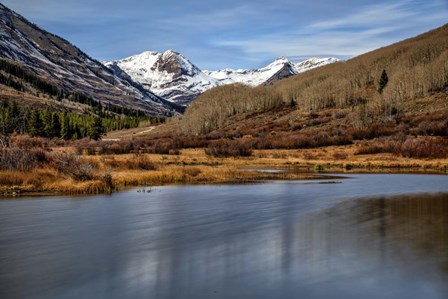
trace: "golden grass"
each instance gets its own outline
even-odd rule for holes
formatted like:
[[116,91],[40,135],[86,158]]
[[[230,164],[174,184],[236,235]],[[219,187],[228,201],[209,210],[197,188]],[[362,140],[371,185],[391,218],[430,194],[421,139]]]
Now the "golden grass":
[[[263,181],[268,180],[292,180],[316,178],[315,170],[335,173],[350,172],[419,172],[428,173],[433,172],[446,173],[448,168],[448,159],[427,160],[423,159],[412,159],[394,156],[390,154],[362,155],[355,155],[356,146],[341,146],[314,149],[296,150],[255,150],[253,156],[244,158],[217,158],[206,156],[203,149],[183,149],[180,155],[135,154],[114,155],[84,156],[84,159],[98,165],[95,171],[93,180],[83,182],[74,180],[50,168],[38,169],[27,172],[0,171],[0,194],[37,192],[91,194],[117,190],[133,186],[150,186],[172,184],[238,183]],[[248,171],[248,169],[268,169],[272,168],[297,170],[292,172],[271,173]],[[109,186],[103,178],[107,174],[111,174],[113,186]]]

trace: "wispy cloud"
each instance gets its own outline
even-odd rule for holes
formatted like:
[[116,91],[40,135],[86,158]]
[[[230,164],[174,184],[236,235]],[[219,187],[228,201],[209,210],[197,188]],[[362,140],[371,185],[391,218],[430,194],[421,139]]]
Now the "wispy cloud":
[[151,24],[151,26],[177,29],[181,28],[185,30],[192,30],[192,32],[203,31],[210,31],[218,29],[226,29],[238,27],[247,22],[247,18],[253,20],[259,18],[263,18],[267,16],[259,10],[252,4],[246,3],[223,9],[208,10],[200,11],[194,11],[180,15],[174,16],[159,20]]
[[148,50],[163,51],[170,47],[183,53],[201,68],[213,69],[225,67],[240,68],[252,68],[262,66],[278,56],[300,57],[323,56],[351,57],[368,51],[418,34],[446,23],[448,19],[448,0],[336,0],[262,0],[252,1],[228,0],[224,2],[220,0],[166,0],[162,1],[118,0],[0,0],[4,4],[15,10],[45,29],[66,38],[97,59],[106,60],[118,59]]
[[[421,6],[415,7],[417,1],[405,0],[391,4],[371,5],[366,6],[352,14],[337,18],[302,25],[282,34],[266,34],[247,39],[220,40],[216,41],[217,45],[227,47],[237,47],[249,55],[266,56],[289,56],[293,57],[298,55],[302,57],[331,55],[341,57],[351,57],[394,42],[404,38],[402,32],[411,28],[409,36],[419,33],[423,30],[432,28],[433,24],[442,25],[448,18],[448,12],[444,9],[442,2],[438,3],[440,10],[435,14],[425,14]],[[431,7],[434,8],[435,3],[430,3]]]
[[318,22],[310,24],[308,27],[312,29],[323,30],[333,30],[337,28],[356,27],[371,27],[379,25],[389,25],[401,19],[405,19],[416,15],[416,12],[409,9],[408,6],[413,1],[406,0],[404,1],[399,1],[389,4],[380,4],[370,5],[355,13],[341,18]]

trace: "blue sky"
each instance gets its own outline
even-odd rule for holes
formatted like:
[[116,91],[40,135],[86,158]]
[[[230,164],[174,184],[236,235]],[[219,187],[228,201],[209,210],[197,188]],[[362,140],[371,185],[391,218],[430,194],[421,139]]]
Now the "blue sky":
[[101,60],[115,60],[148,50],[161,51],[173,49],[182,53],[200,68],[213,70],[226,67],[237,68],[254,68],[263,66],[280,56],[286,56],[295,60],[318,56],[332,56],[345,59],[427,31],[448,22],[448,0],[400,0],[394,1],[374,0],[341,0],[337,1],[319,0],[266,0],[252,1],[230,0],[223,1],[171,0],[154,1],[130,0],[0,0],[0,2],[24,16],[41,27],[70,41],[94,58]]

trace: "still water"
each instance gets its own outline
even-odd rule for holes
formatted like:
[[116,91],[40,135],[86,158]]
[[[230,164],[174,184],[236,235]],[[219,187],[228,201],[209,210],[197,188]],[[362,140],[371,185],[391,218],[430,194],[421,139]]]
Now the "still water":
[[321,184],[317,181],[274,182],[251,185],[173,186],[155,188],[150,194],[131,190],[107,196],[79,197],[60,197],[0,200],[0,298],[291,298],[448,298],[448,176],[426,175],[351,175],[335,184]]

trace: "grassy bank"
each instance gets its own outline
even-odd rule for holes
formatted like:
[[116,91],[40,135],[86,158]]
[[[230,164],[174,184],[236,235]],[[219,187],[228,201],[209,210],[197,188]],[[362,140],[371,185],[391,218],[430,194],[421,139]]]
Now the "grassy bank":
[[[250,157],[231,157],[219,158],[206,155],[204,149],[183,149],[176,155],[144,154],[102,155],[75,155],[71,148],[57,148],[41,157],[43,163],[21,170],[0,170],[0,193],[7,196],[20,194],[41,193],[90,194],[110,192],[134,186],[150,186],[172,184],[240,183],[273,180],[288,180],[313,179],[318,177],[318,172],[337,173],[364,172],[401,172],[446,173],[448,168],[448,159],[414,159],[399,157],[386,153],[360,155],[358,146],[337,146],[324,148],[297,150],[255,150]],[[291,170],[286,172],[272,173],[250,171],[254,169],[268,169],[270,168]]]

